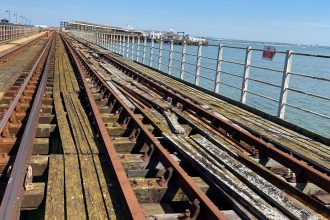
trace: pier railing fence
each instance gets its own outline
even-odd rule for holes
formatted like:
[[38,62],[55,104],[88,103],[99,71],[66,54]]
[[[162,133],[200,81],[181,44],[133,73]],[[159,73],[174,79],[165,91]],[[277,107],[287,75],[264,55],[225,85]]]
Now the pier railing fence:
[[[310,72],[306,73],[295,71],[294,59],[322,59],[330,63],[330,56],[295,52],[291,50],[283,51],[276,51],[277,65],[271,65],[261,59],[263,50],[258,48],[245,47],[220,44],[210,44],[204,47],[201,43],[197,45],[188,45],[185,41],[180,45],[174,45],[174,41],[165,41],[161,39],[149,39],[139,36],[102,33],[88,33],[75,31],[74,35],[95,43],[113,52],[121,55],[129,59],[157,69],[166,74],[172,75],[181,79],[241,102],[260,109],[260,102],[267,102],[263,110],[282,119],[286,117],[287,108],[306,113],[318,118],[319,121],[328,120],[325,127],[329,129],[330,116],[329,112],[330,106],[330,73],[314,74]],[[297,86],[294,81],[303,81]],[[297,70],[305,70],[297,67]]]
[[38,29],[32,26],[23,25],[5,24],[0,24],[0,43],[8,42],[9,41],[18,38],[31,35],[37,33],[38,33]]

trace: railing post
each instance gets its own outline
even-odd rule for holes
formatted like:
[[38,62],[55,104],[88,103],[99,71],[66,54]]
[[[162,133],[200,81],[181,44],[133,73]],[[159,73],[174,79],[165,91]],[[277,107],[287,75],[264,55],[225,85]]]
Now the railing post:
[[242,81],[241,95],[240,102],[245,104],[247,95],[248,87],[248,82],[249,74],[251,59],[251,51],[252,53],[251,47],[247,47],[246,50],[246,55],[245,60],[244,71]]
[[203,43],[199,42],[198,47],[197,57],[196,64],[195,80],[195,85],[199,85],[200,73],[201,64],[202,52],[202,44]]
[[111,33],[110,38],[110,49],[113,53],[113,36]]
[[119,36],[119,54],[121,54],[122,56],[123,52],[123,44],[124,36],[120,35]]
[[214,91],[215,93],[219,93],[220,84],[221,76],[221,70],[222,60],[223,46],[224,45],[220,44],[219,43],[218,48],[217,62],[216,67],[216,74],[215,78]]
[[116,53],[120,54],[120,36],[118,35],[116,35]]
[[152,37],[151,42],[150,58],[149,66],[152,67],[153,63],[153,58],[154,44],[154,37]]
[[286,55],[283,73],[281,89],[279,101],[278,112],[278,114],[277,114],[279,118],[284,119],[285,113],[285,107],[287,100],[289,84],[290,75],[292,64],[292,58],[293,60],[292,52],[291,50],[287,50]]
[[111,35],[107,34],[107,49],[110,50],[110,36]]
[[122,41],[121,46],[121,55],[124,56],[125,56],[126,41],[126,36],[123,35],[122,38],[121,43]]
[[132,36],[132,40],[131,53],[131,59],[133,62],[134,54],[134,45],[135,41],[134,36]]
[[139,62],[140,48],[140,36],[138,37],[137,48],[136,57],[136,61]]
[[162,56],[163,41],[163,39],[160,39],[159,51],[158,62],[158,70],[161,70]]
[[168,74],[171,75],[172,70],[173,54],[173,46],[174,42],[172,39],[170,43],[169,55],[168,70]]
[[115,52],[118,53],[118,35],[113,36],[115,37]]
[[126,54],[126,58],[129,59],[129,52],[130,40],[130,36],[127,36],[127,43]]
[[115,35],[112,35],[112,42],[113,48],[113,52],[116,52],[116,40]]
[[106,34],[106,49],[109,50],[109,36],[110,35]]
[[183,41],[182,48],[182,57],[181,62],[180,75],[180,79],[184,79],[184,69],[186,61],[186,41]]
[[144,42],[143,55],[143,62],[141,63],[145,64],[146,53],[147,39],[148,38],[144,37]]

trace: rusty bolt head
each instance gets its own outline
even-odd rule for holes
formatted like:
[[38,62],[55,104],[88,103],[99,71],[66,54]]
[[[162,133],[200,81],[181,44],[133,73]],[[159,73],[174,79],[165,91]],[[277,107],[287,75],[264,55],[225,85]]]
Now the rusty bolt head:
[[160,186],[165,186],[166,181],[164,176],[161,176],[159,180],[157,181]]
[[186,209],[184,213],[185,218],[186,217],[190,217],[191,214],[189,209]]
[[148,159],[148,153],[146,152],[144,152],[142,156],[140,157],[144,160]]
[[3,138],[6,138],[10,136],[9,130],[7,126],[3,131],[1,135]]
[[259,159],[260,155],[259,154],[259,150],[257,149],[255,149],[253,156],[254,158]]
[[293,171],[290,176],[290,178],[288,178],[288,182],[292,183],[296,183],[296,175]]
[[287,179],[291,177],[291,173],[292,173],[291,169],[287,169],[286,173],[282,176],[286,179]]
[[131,181],[130,180],[131,186],[137,186],[138,184],[138,183],[135,179]]

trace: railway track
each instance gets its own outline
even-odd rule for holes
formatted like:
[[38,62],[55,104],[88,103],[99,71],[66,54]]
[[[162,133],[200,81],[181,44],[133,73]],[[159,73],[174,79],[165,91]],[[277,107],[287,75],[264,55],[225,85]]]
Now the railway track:
[[[160,219],[172,214],[172,218],[178,216],[181,211],[183,219],[185,216],[193,218],[225,219],[225,214],[218,209],[205,194],[209,187],[204,182],[199,176],[189,176],[186,172],[190,167],[184,169],[176,160],[181,160],[177,157],[173,158],[176,153],[171,151],[169,147],[162,144],[151,132],[153,126],[143,121],[140,114],[135,114],[109,87],[104,81],[105,96],[109,96],[115,99],[108,101],[114,103],[110,106],[102,105],[106,102],[95,102],[95,96],[101,95],[96,85],[87,80],[83,74],[92,70],[87,66],[83,66],[83,60],[74,51],[72,47],[68,43],[73,59],[77,63],[81,81],[80,85],[83,85],[93,118],[97,124],[101,139],[106,148],[112,166],[112,170],[117,178],[116,182],[120,187],[120,191],[128,209],[129,218],[138,219],[143,219],[145,215],[151,219]],[[100,112],[108,113],[108,117],[103,119]],[[181,204],[179,209],[174,204]],[[168,211],[161,206],[167,206]]]
[[25,43],[15,46],[12,48],[10,48],[1,52],[0,53],[0,62],[4,62],[12,57],[13,57],[18,54],[25,50],[25,49],[38,41],[43,38],[43,36],[39,36],[41,37],[38,37]]
[[7,92],[1,101],[0,132],[1,171],[0,186],[1,204],[0,219],[158,219],[329,219],[329,174],[324,166],[313,166],[313,162],[286,151],[266,139],[261,139],[244,126],[229,120],[219,113],[161,82],[155,80],[133,63],[85,42],[63,35],[53,34],[29,70],[24,72]]
[[18,78],[24,79],[24,78],[31,68],[44,47],[46,43],[45,37],[40,36],[32,40],[20,45],[15,46],[12,48],[0,52],[0,101],[4,94],[12,85]]
[[9,91],[6,92],[1,104],[2,112],[0,124],[0,131],[1,137],[0,141],[1,159],[1,196],[0,219],[19,219],[21,209],[32,209],[37,207],[42,203],[45,184],[41,182],[33,183],[33,176],[40,175],[41,170],[47,165],[40,168],[41,163],[39,163],[46,158],[31,155],[35,150],[33,146],[35,137],[42,136],[45,131],[42,127],[38,127],[38,122],[47,116],[46,108],[49,108],[49,100],[45,90],[49,79],[48,72],[50,65],[50,58],[53,47],[53,38],[50,38],[44,48],[31,67],[29,72],[23,73],[16,81]]
[[[295,219],[309,218],[313,217],[313,211],[306,211],[310,208],[327,217],[329,213],[328,206],[320,201],[318,195],[323,195],[325,199],[329,192],[329,176],[308,165],[309,161],[304,162],[292,156],[285,153],[266,142],[257,138],[244,129],[234,124],[207,108],[199,106],[180,93],[172,90],[146,76],[141,72],[131,69],[121,61],[120,57],[113,56],[103,53],[97,53],[97,62],[103,62],[102,67],[106,71],[102,74],[96,67],[98,63],[92,61],[92,53],[99,52],[85,43],[83,46],[78,46],[82,51],[86,50],[84,63],[86,67],[93,63],[95,68],[89,67],[91,80],[101,87],[97,92],[105,90],[97,78],[104,77],[106,82],[111,81],[113,90],[128,98],[126,106],[140,106],[138,111],[144,112],[144,116],[151,121],[156,119],[171,128],[172,132],[162,126],[156,126],[162,123],[155,123],[155,128],[167,142],[175,146],[186,158],[190,158],[191,162],[199,161],[199,168],[202,173],[210,173],[206,177],[210,181],[221,186],[220,188],[232,187],[232,184],[224,186],[224,180],[214,175],[222,172],[211,166],[217,165],[219,169],[224,167],[241,181],[260,195],[273,206],[274,205],[286,215]],[[313,187],[307,191],[299,187],[299,183],[313,182]],[[252,215],[263,217],[257,210],[250,211]],[[180,132],[181,129],[189,135],[172,135]],[[227,193],[235,194],[235,189],[227,189]],[[296,202],[292,196],[300,198],[301,204]],[[202,167],[209,163],[208,170]],[[241,199],[245,195],[235,195]],[[262,163],[263,159],[267,159],[266,163]],[[286,204],[282,201],[292,201]],[[247,178],[250,174],[254,178]],[[300,170],[299,176],[295,173]],[[251,196],[252,192],[246,193]],[[111,77],[107,78],[109,72]]]

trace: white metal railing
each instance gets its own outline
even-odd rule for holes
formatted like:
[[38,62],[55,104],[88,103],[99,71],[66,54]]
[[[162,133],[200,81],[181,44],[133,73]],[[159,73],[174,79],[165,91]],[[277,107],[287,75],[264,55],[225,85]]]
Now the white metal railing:
[[[330,60],[330,56],[301,53],[296,53],[290,50],[284,51],[276,51],[276,54],[280,54],[284,57],[282,69],[270,67],[266,65],[256,64],[253,63],[252,55],[264,51],[261,49],[246,47],[229,46],[223,44],[203,46],[200,44],[196,46],[187,45],[185,41],[182,43],[180,51],[175,50],[173,41],[166,43],[161,39],[155,42],[155,39],[147,39],[140,36],[125,35],[107,34],[111,37],[105,37],[105,43],[100,44],[100,35],[96,34],[92,34],[93,38],[84,36],[80,33],[80,37],[107,47],[110,51],[121,54],[128,59],[133,60],[157,69],[167,74],[192,82],[199,87],[202,82],[208,81],[213,88],[207,87],[215,93],[221,93],[222,86],[228,87],[240,92],[239,101],[245,103],[255,96],[269,101],[277,105],[277,117],[284,119],[286,112],[286,107],[293,108],[326,119],[330,119],[330,114],[323,113],[290,103],[288,103],[288,93],[297,93],[306,97],[318,99],[326,102],[330,105],[330,96],[317,94],[299,89],[290,87],[292,76],[328,83],[330,88],[330,78],[297,72],[292,71],[293,59],[297,56],[318,58]],[[255,69],[281,77],[281,82],[273,82],[250,75]],[[274,88],[279,92],[275,95],[270,96],[267,92],[259,92],[255,89],[251,90],[249,83],[257,83],[268,89]],[[223,52],[227,50],[232,50],[236,51],[244,56],[244,60],[239,61],[234,58],[226,57]],[[203,56],[203,47],[207,48],[214,47],[217,52],[212,55],[207,55]],[[225,69],[223,65],[231,65],[238,68],[242,68],[242,72],[233,71]],[[237,78],[236,81],[229,82],[221,80],[224,76]],[[192,53],[190,49],[196,50]],[[241,81],[240,86],[237,80]],[[252,95],[251,98],[248,94]]]
[[32,26],[23,25],[5,24],[0,24],[0,43],[2,43],[19,38],[24,36],[28,36],[34,34],[38,32],[38,29]]

